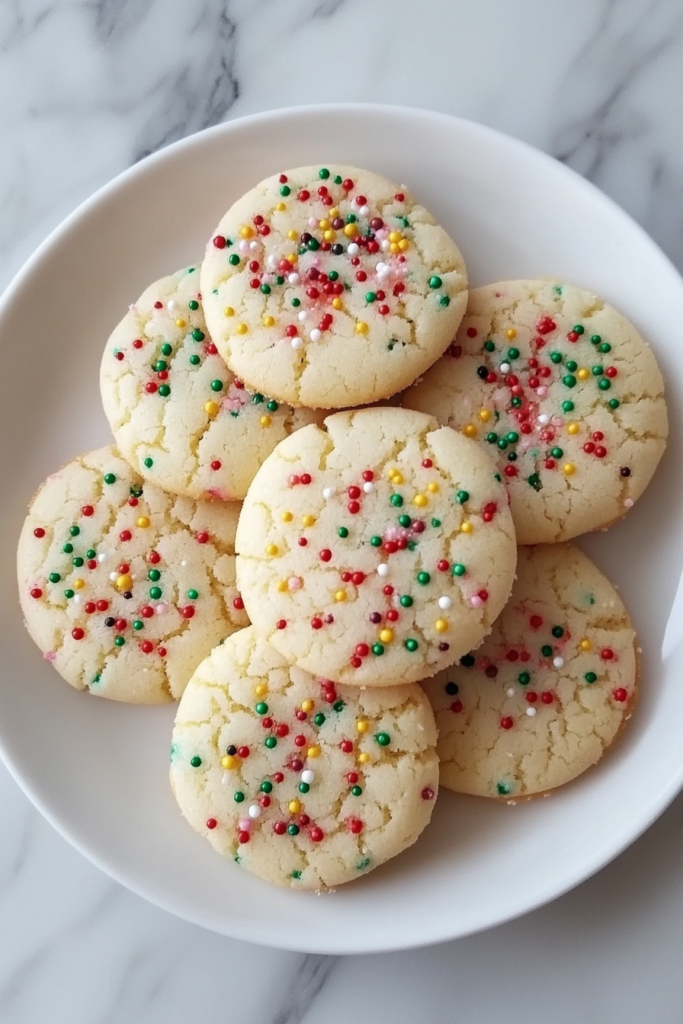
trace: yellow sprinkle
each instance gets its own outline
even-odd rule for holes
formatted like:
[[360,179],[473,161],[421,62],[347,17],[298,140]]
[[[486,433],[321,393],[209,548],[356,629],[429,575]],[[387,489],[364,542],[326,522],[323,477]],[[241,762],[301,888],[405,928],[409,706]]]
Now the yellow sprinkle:
[[353,224],[347,224],[343,230],[344,234],[348,237],[352,237],[356,235],[358,228]]
[[333,242],[336,237],[336,231],[329,229],[324,231],[323,236],[324,240],[328,242]]
[[301,802],[295,799],[289,802],[288,807],[290,813],[294,814],[298,813],[301,809]]
[[219,409],[218,403],[212,400],[208,400],[204,406],[205,411],[210,417],[214,417],[218,413]]
[[469,522],[463,522],[460,527],[460,532],[467,534],[473,533],[473,525]]
[[[297,239],[298,235],[296,231],[292,229],[290,229],[287,234],[288,238],[293,241]],[[290,261],[291,263],[291,258]]]
[[298,255],[295,253],[288,253],[285,258],[291,263],[294,264],[298,261]]
[[397,243],[401,240],[402,236],[400,232],[393,231],[388,235],[390,243],[392,242]]
[[293,514],[289,511],[284,511],[281,516],[283,522],[291,522],[293,519]]
[[248,225],[244,225],[240,230],[240,235],[243,239],[247,239],[251,238],[254,234],[254,229]]
[[284,580],[280,580],[277,584],[277,589],[279,593],[285,592],[289,589],[288,586],[288,582]]
[[360,752],[357,759],[359,763],[364,764],[368,763],[371,759],[370,754],[364,752]]
[[329,214],[330,218],[333,219],[337,217],[339,213],[339,208],[337,207],[332,207],[334,208],[330,209]]
[[568,476],[573,475],[576,469],[575,465],[571,463],[568,463],[563,466],[563,473]]
[[183,319],[178,319],[175,321],[175,325],[179,328],[184,328],[186,325],[186,321]]
[[393,483],[398,486],[404,483],[404,478],[400,471],[396,470],[391,478]]
[[360,719],[356,724],[356,728],[359,733],[364,733],[368,731],[369,727],[369,722],[364,719]]
[[590,639],[585,638],[580,641],[580,645],[579,645],[582,650],[587,651],[591,649],[592,645]]
[[280,202],[276,205],[275,209],[279,212],[282,212],[286,210],[287,206],[284,202]]
[[116,581],[116,587],[120,592],[124,592],[130,590],[133,584],[132,577],[128,574],[119,575]]
[[268,693],[268,685],[261,683],[255,687],[255,694],[258,696],[262,696]]
[[510,328],[505,331],[505,333],[507,338],[511,340],[515,338],[517,336],[517,332],[515,328]]
[[425,507],[428,503],[428,499],[426,495],[422,494],[416,494],[413,499],[413,503],[420,508]]
[[232,769],[236,768],[238,763],[236,757],[229,755],[224,755],[221,760],[221,764],[224,769]]
[[337,296],[332,300],[332,305],[336,310],[340,310],[343,308],[343,304],[341,298]]
[[[85,582],[81,577],[73,581],[73,588],[79,590],[85,588]],[[132,579],[131,582],[132,585]]]
[[233,307],[229,306],[226,306],[223,311],[225,317],[231,317],[235,315],[235,311]]
[[275,318],[269,315],[263,318],[262,322],[263,326],[269,328],[275,325]]
[[466,425],[463,432],[467,437],[472,438],[476,437],[478,432],[476,425],[470,423]]
[[237,334],[243,335],[248,332],[248,326],[244,323],[238,323],[236,330]]
[[368,324],[362,321],[358,321],[355,326],[356,333],[363,335],[368,332]]
[[408,240],[404,238],[398,243],[398,247],[399,251],[403,252],[408,249],[410,244]]
[[478,414],[478,418],[483,422],[487,422],[491,417],[491,413],[486,409],[481,409]]
[[390,243],[389,250],[392,254],[395,254],[400,251],[399,244],[397,243]]
[[276,544],[272,544],[267,545],[265,550],[267,555],[272,556],[277,556],[279,550]]
[[318,222],[319,224],[320,229],[325,230],[329,228],[330,227],[330,223],[328,219],[324,218]]
[[305,527],[310,527],[314,525],[316,521],[316,517],[309,514],[302,516],[302,525]]
[[334,598],[336,603],[340,603],[346,601],[347,597],[347,592],[344,590],[340,590],[335,593]]
[[573,435],[577,434],[580,428],[578,424],[573,422],[567,425],[567,430],[568,434]]
[[145,516],[139,516],[136,521],[138,527],[143,529],[149,527],[150,523],[150,519]]
[[394,634],[393,630],[387,628],[380,631],[379,636],[380,641],[385,644],[388,644],[392,642],[394,638]]
[[272,419],[269,415],[265,414],[260,417],[260,422],[261,426],[265,427],[269,427],[272,423]]
[[312,759],[319,757],[321,751],[319,746],[313,746],[308,748],[307,752],[307,756]]
[[448,621],[440,618],[435,623],[435,628],[437,632],[442,633],[447,631],[449,627]]
[[434,493],[438,493],[440,488],[438,482],[430,482],[427,488],[429,492]]
[[302,710],[308,713],[313,709],[315,705],[313,699],[307,699],[303,701],[301,706]]
[[582,381],[588,379],[590,375],[588,370],[586,368],[582,368],[578,370],[577,375],[578,379]]

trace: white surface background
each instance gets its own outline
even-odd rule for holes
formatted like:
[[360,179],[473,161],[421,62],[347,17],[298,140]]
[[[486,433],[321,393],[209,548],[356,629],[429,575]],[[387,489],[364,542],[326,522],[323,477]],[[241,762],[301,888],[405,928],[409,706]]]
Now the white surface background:
[[[126,166],[164,144],[227,118],[277,106],[332,100],[371,100],[424,106],[469,117],[521,137],[572,165],[620,202],[683,268],[683,6],[674,0],[362,0],[0,0],[0,284],[4,284],[45,234],[80,201]],[[612,1024],[679,1024],[683,1018],[683,981],[679,953],[683,936],[682,798],[627,854],[580,889],[517,922],[466,940],[416,952],[342,959],[274,952],[227,940],[178,921],[118,887],[66,845],[42,820],[0,766],[0,1021],[4,1024],[166,1024],[209,1017],[218,1024],[343,1024],[362,1017],[378,1024],[428,1021],[432,1024]]]

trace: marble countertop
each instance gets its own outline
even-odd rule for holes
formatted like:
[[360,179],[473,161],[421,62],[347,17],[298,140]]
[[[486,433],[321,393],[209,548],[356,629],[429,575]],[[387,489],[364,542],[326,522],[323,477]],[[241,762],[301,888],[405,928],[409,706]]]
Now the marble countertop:
[[[377,101],[426,107],[475,119],[527,140],[587,176],[630,212],[683,270],[683,8],[677,0],[408,0],[0,0],[0,288],[52,227],[98,186],[158,147],[220,121],[274,107],[329,101]],[[201,1019],[259,1024],[343,1024],[360,1017],[377,1023],[484,1024],[610,1024],[681,1024],[683,986],[679,952],[683,938],[683,798],[679,798],[657,824],[610,867],[556,903],[493,931],[430,949],[369,957],[334,958],[278,952],[228,940],[175,919],[121,888],[69,847],[43,820],[0,764],[0,1020],[5,1024],[152,1024]]]

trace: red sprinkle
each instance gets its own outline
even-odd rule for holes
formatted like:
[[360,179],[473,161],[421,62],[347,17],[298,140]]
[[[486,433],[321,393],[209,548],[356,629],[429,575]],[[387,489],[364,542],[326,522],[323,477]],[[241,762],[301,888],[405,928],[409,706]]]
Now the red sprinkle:
[[433,800],[435,795],[435,791],[430,787],[425,787],[421,792],[421,796],[423,800]]
[[273,830],[275,834],[280,835],[284,835],[287,827],[285,821],[277,821],[273,826]]
[[211,468],[213,471],[217,471],[221,469],[222,465],[221,461],[219,460],[215,460],[211,462]]
[[234,598],[232,604],[233,602],[233,607],[237,610],[244,610],[244,603],[242,598],[239,596]]
[[328,549],[324,549],[319,552],[320,559],[324,562],[329,562],[332,557],[332,552]]
[[182,616],[186,619],[191,619],[195,614],[195,609],[192,605],[188,605],[181,609],[180,610]]
[[247,844],[250,840],[250,833],[247,831],[238,831],[238,840],[240,844]]
[[347,754],[352,752],[354,748],[353,742],[349,740],[342,740],[340,743],[340,748],[342,752]]
[[38,527],[33,530],[35,538],[42,539],[45,535],[45,529],[41,527]]
[[625,702],[628,696],[627,691],[623,688],[617,688],[613,694],[615,700],[619,702]]
[[543,620],[541,616],[537,615],[532,615],[530,619],[530,624],[533,629],[538,629],[543,624]]
[[287,624],[286,620],[280,619],[282,620],[278,620],[276,624],[276,628],[280,630],[285,629]]
[[74,640],[80,640],[84,638],[85,633],[83,629],[79,627],[77,627],[72,630],[72,636]]
[[309,834],[311,841],[316,842],[320,842],[324,838],[324,834],[321,828],[315,827],[310,829]]
[[602,660],[612,660],[614,657],[614,653],[612,649],[608,648],[605,648],[600,651],[600,656]]
[[347,826],[350,832],[356,835],[361,833],[363,829],[363,823],[360,819],[353,817],[349,817],[346,821]]
[[322,628],[323,622],[319,617],[314,617],[311,621],[311,625],[313,629],[318,630]]
[[551,691],[544,691],[541,695],[541,701],[546,704],[550,704],[553,703],[554,697]]
[[217,824],[217,820],[214,818],[209,818],[206,822],[206,827],[209,829],[213,829],[215,828]]
[[508,730],[512,728],[514,723],[512,718],[508,716],[504,716],[501,720],[500,724],[502,729]]
[[94,507],[91,505],[86,505],[81,508],[82,514],[87,517],[93,516],[94,512]]
[[148,556],[148,561],[152,564],[158,564],[161,559],[160,554],[153,549]]
[[240,746],[238,749],[238,754],[241,759],[247,759],[250,753],[250,750],[248,746]]
[[140,644],[140,648],[143,653],[148,654],[153,651],[153,644],[149,640],[145,640]]
[[226,244],[226,237],[218,235],[213,238],[213,244],[217,249],[221,249],[225,248]]
[[196,538],[197,542],[203,544],[208,542],[209,536],[208,532],[202,531],[196,534]]
[[30,592],[31,597],[35,599],[41,599],[43,592],[40,588],[33,588]]
[[462,701],[458,700],[450,704],[450,710],[454,713],[461,713],[463,710],[463,706]]

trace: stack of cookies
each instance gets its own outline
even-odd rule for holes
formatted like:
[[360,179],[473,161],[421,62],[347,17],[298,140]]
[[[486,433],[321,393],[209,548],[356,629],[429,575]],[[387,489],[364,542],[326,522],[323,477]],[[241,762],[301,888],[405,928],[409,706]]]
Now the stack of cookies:
[[455,243],[405,188],[357,168],[304,167],[265,179],[231,207],[208,242],[204,261],[152,284],[129,310],[106,344],[101,371],[102,399],[116,443],[76,459],[48,478],[32,503],[19,543],[19,588],[27,628],[47,659],[76,688],[110,699],[146,704],[180,699],[171,745],[171,784],[184,817],[216,850],[269,881],[301,889],[329,888],[365,874],[414,843],[430,819],[439,788],[510,802],[550,792],[597,762],[629,718],[638,693],[635,636],[626,609],[603,573],[568,540],[619,520],[644,491],[664,450],[668,426],[662,380],[651,350],[626,318],[588,291],[555,280],[507,281],[468,291],[465,263]]

